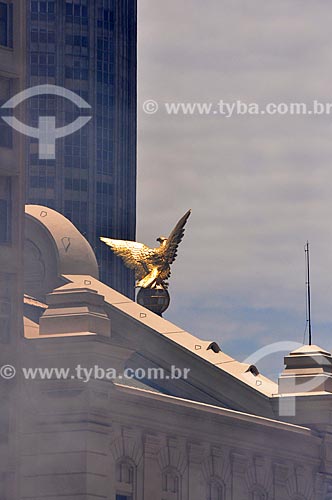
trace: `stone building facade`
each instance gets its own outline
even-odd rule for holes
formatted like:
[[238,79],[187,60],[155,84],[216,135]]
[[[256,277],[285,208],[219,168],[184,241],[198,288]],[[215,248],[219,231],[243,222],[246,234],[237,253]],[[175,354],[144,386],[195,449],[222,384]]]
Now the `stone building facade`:
[[[22,311],[21,302],[23,268],[22,249],[23,238],[24,188],[24,144],[22,136],[14,131],[0,118],[0,257],[1,261],[0,272],[0,343],[2,347],[9,344],[10,340],[21,327],[22,318],[16,314],[16,318],[11,315],[11,310]],[[8,0],[0,2],[0,107],[14,94],[23,89],[25,80],[23,50],[25,39],[24,33],[25,19],[23,12],[23,1],[12,2]]]
[[[16,358],[19,341],[23,335],[23,247],[24,233],[23,229],[24,213],[24,146],[23,137],[10,128],[0,116],[0,345],[1,359],[10,362]],[[23,49],[25,42],[25,18],[23,14],[24,1],[19,0],[14,2],[7,0],[1,0],[0,5],[0,107],[14,94],[24,88],[24,70]],[[15,409],[15,391],[0,379],[0,498],[16,498],[14,493],[16,456],[15,437],[17,433],[17,413]],[[23,110],[15,110],[18,118]]]
[[[16,391],[14,409],[20,417],[15,433],[15,457],[11,470],[16,490],[4,490],[3,499],[96,500],[332,500],[331,408],[330,382],[332,361],[329,353],[315,346],[305,346],[286,357],[286,367],[278,385],[264,377],[255,366],[241,363],[225,354],[217,343],[204,341],[142,307],[99,281],[97,262],[91,247],[70,221],[49,208],[31,205],[26,207],[26,242],[25,335],[21,340],[16,364],[17,376],[5,382]],[[156,369],[162,369],[163,377],[148,377]]]

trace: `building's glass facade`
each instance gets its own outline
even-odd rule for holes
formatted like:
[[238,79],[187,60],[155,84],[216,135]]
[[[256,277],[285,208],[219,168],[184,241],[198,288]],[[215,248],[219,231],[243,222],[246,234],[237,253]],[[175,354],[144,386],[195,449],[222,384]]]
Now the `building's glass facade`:
[[[46,83],[59,85],[76,92],[92,106],[92,120],[78,132],[56,141],[56,160],[39,160],[37,139],[29,139],[27,155],[27,198],[30,203],[38,203],[54,208],[70,219],[89,240],[99,260],[102,281],[132,297],[134,292],[134,277],[98,238],[102,236],[135,240],[136,195],[136,0],[96,0],[46,1],[28,0],[28,26],[27,77],[29,87]],[[68,100],[55,96],[45,95],[29,99],[29,122],[34,126],[38,125],[39,116],[56,116],[56,127],[71,123],[80,115],[90,113],[79,109]]]

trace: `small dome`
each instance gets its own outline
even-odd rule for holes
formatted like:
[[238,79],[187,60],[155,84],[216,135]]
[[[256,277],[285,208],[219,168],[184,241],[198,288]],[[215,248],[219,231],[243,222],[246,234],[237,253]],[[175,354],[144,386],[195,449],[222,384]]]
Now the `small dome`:
[[27,205],[25,210],[26,214],[25,235],[25,293],[41,300],[56,287],[64,284],[63,276],[70,275],[88,275],[98,279],[99,275],[98,264],[94,253],[89,243],[73,224],[61,214],[47,207],[36,205]]

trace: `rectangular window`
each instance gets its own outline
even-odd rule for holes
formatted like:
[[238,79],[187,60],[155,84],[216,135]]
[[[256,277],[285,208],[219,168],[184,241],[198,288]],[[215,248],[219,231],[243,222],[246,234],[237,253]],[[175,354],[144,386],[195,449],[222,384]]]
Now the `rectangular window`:
[[6,244],[10,242],[11,238],[11,183],[11,179],[8,177],[0,177],[0,244]]
[[[10,341],[12,326],[12,315],[13,293],[15,281],[15,277],[13,274],[5,273],[0,273],[0,322],[1,326],[0,335],[0,344],[6,344]],[[8,441],[8,433],[9,429],[6,416],[5,421],[0,416],[0,444]],[[0,498],[6,498],[1,492],[2,490],[0,486]],[[5,408],[6,400],[2,402],[2,409]],[[6,413],[4,414],[2,410],[1,412],[3,417]],[[1,485],[1,475],[0,477],[0,483]]]
[[31,42],[34,43],[38,43],[38,30],[36,29],[32,29],[31,32]]
[[39,186],[39,177],[37,176],[30,176],[30,187],[34,188],[38,188]]
[[[40,30],[33,28],[30,34],[32,43],[50,44],[54,44],[55,42],[55,32],[53,31],[48,30],[44,29],[40,29]],[[49,48],[48,46],[48,50],[51,50],[50,46]]]
[[0,2],[0,45],[11,48],[13,47],[13,4],[5,2]]
[[41,29],[39,33],[39,42],[42,43],[47,43],[47,33],[46,29]]
[[119,494],[116,495],[116,500],[132,500],[132,496],[123,495]]
[[31,3],[31,12],[35,14],[38,13],[44,14],[49,13],[53,14],[55,11],[55,4],[54,0],[46,0],[48,1],[40,0],[32,0]]
[[47,11],[47,2],[45,1],[39,1],[39,9],[41,13],[46,13]]
[[[0,119],[0,147],[11,148],[13,147],[13,134],[12,129],[5,121]],[[11,96],[11,87],[12,81],[9,79],[0,77],[0,106],[6,102]]]
[[54,76],[55,72],[55,55],[51,53],[51,54],[44,52],[39,53],[31,52],[31,75],[36,76]]
[[68,16],[72,16],[73,14],[73,5],[69,3],[66,3],[66,15]]
[[34,13],[38,13],[38,1],[34,0],[32,0],[31,5],[31,12]]
[[12,130],[8,124],[7,124],[2,120],[0,123],[0,147],[11,148],[13,147],[13,137]]

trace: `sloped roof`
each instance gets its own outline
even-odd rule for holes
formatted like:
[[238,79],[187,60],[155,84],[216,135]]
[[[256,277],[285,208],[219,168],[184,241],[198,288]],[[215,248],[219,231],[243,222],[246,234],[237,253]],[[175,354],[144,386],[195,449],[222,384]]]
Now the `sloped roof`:
[[[239,362],[220,350],[215,342],[203,340],[141,306],[98,280],[95,257],[89,244],[68,219],[53,210],[40,206],[30,206],[26,207],[28,220],[27,229],[29,238],[36,243],[41,253],[41,258],[45,264],[57,262],[57,269],[52,268],[53,278],[43,282],[40,295],[35,303],[33,298],[28,299],[31,306],[40,309],[41,298],[46,294],[55,292],[52,287],[57,286],[56,291],[58,298],[63,296],[67,303],[60,315],[60,320],[65,329],[61,332],[54,331],[38,333],[38,321],[33,316],[26,320],[26,338],[42,338],[83,337],[87,338],[98,336],[98,329],[79,331],[77,321],[73,333],[66,329],[66,311],[73,296],[73,290],[77,294],[80,290],[93,291],[99,296],[111,324],[109,333],[103,340],[130,350],[135,354],[128,359],[128,363],[140,363],[145,366],[157,366],[169,370],[172,365],[188,368],[190,372],[187,380],[183,379],[160,383],[160,388],[152,382],[144,380],[143,383],[155,389],[171,393],[175,396],[196,400],[271,417],[273,413],[270,397],[278,392],[277,384],[260,374],[255,367]],[[51,317],[53,312],[48,309],[43,316]],[[53,244],[44,245],[45,240]],[[70,314],[72,324],[73,310]]]
[[[174,343],[190,352],[192,355],[204,360],[215,367],[227,373],[266,396],[270,396],[278,392],[277,384],[261,374],[255,375],[250,369],[250,365],[238,361],[221,351],[217,353],[208,348],[212,341],[205,341],[184,330],[167,320],[153,313],[116,291],[92,277],[87,279],[81,276],[71,275],[64,276],[71,282],[60,289],[63,290],[68,289],[74,285],[79,288],[88,286],[95,290],[104,297],[105,302],[140,325],[160,335],[166,337]],[[85,284],[90,281],[90,285]]]

